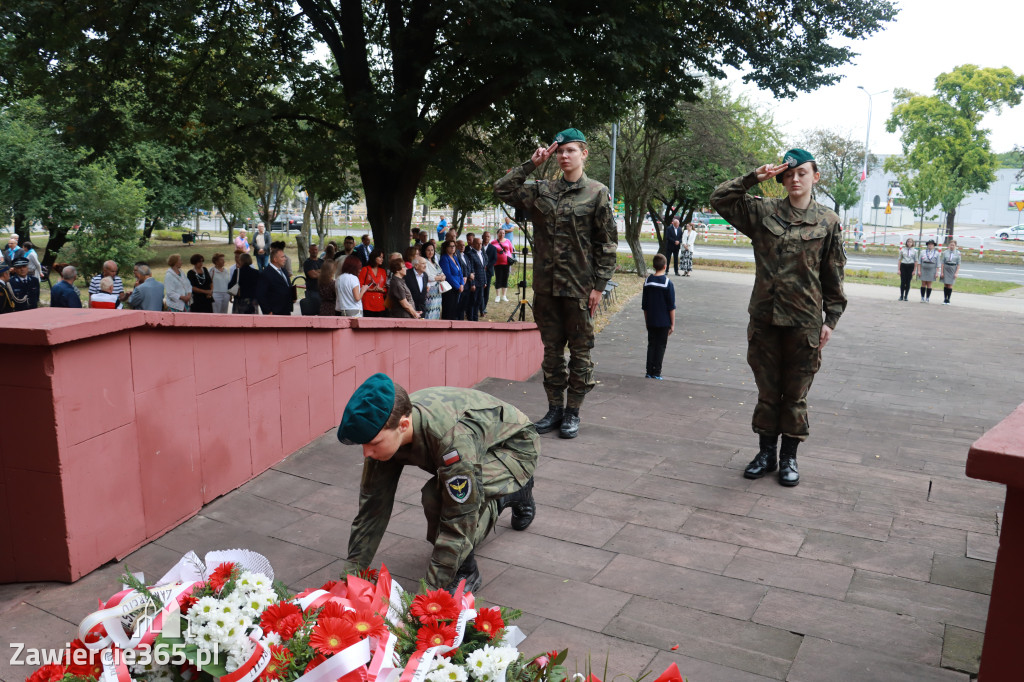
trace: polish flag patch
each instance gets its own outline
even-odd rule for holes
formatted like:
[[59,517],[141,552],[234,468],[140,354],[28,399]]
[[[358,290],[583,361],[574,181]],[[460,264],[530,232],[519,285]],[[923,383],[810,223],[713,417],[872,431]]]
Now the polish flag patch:
[[453,450],[443,456],[443,461],[446,466],[448,466],[460,461],[460,456],[457,450]]

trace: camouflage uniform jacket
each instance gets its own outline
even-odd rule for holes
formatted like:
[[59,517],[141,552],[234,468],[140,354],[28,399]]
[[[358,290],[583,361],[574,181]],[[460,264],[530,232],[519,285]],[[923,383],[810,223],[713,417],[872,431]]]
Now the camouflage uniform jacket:
[[388,525],[400,476],[405,466],[415,466],[438,477],[437,484],[443,487],[440,526],[426,579],[433,588],[442,588],[449,584],[459,566],[458,562],[472,549],[472,539],[480,509],[487,501],[512,491],[493,489],[486,474],[500,465],[522,486],[531,478],[537,462],[536,433],[530,419],[514,407],[480,391],[449,387],[435,387],[411,393],[413,438],[388,461],[365,460],[361,483],[359,511],[352,525],[349,542],[348,562],[362,568],[369,567]]
[[550,295],[587,299],[592,290],[603,291],[616,270],[617,231],[608,190],[604,185],[583,175],[579,181],[570,183],[563,180],[540,180],[526,185],[526,178],[536,167],[532,161],[527,161],[496,182],[494,188],[497,195],[504,202],[528,212],[534,226],[534,254],[533,287],[536,292]]
[[842,240],[842,229],[837,214],[813,200],[805,211],[794,209],[788,199],[760,198],[747,194],[747,190],[757,184],[756,172],[720,184],[711,195],[711,205],[733,226],[752,240],[756,267],[756,276],[748,310],[753,322],[779,326],[817,328],[822,324],[822,311],[825,315],[824,323],[834,329],[847,304],[843,286],[846,257]]

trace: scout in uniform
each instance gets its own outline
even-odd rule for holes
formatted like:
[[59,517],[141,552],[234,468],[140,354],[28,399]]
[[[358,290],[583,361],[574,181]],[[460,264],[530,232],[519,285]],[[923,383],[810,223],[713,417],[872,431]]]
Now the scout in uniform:
[[[607,187],[587,177],[583,170],[588,151],[584,135],[578,129],[571,128],[559,133],[550,147],[537,149],[530,160],[515,168],[493,186],[502,201],[528,213],[534,225],[533,313],[544,346],[543,381],[549,404],[548,412],[535,425],[540,434],[559,428],[561,438],[577,437],[580,423],[579,411],[585,396],[595,385],[591,350],[594,344],[593,318],[607,284],[614,274],[617,248],[617,230]],[[540,180],[526,185],[526,178],[553,153],[564,175],[559,180]],[[568,344],[570,356],[568,369],[565,360],[565,349]]]
[[371,563],[389,522],[402,467],[414,465],[433,475],[422,488],[422,502],[427,521],[427,539],[434,547],[426,577],[430,588],[454,590],[463,578],[469,591],[479,590],[482,580],[474,558],[474,548],[489,534],[503,509],[511,508],[513,530],[525,530],[534,519],[533,476],[539,453],[539,437],[529,419],[515,407],[478,390],[449,387],[429,388],[410,394],[381,372],[366,380],[347,403],[338,431],[338,439],[345,444],[362,444],[365,461],[361,481],[359,510],[352,524],[347,561],[352,568],[365,569]]
[[[748,310],[750,315],[747,360],[753,371],[759,395],[752,419],[753,430],[760,436],[760,450],[744,471],[744,477],[755,479],[779,469],[779,482],[786,487],[799,484],[796,456],[798,444],[806,439],[809,431],[806,396],[821,362],[821,354],[847,304],[843,286],[846,258],[838,215],[812,199],[812,188],[820,177],[813,156],[803,149],[788,150],[781,165],[768,164],[717,187],[711,197],[711,205],[738,230],[751,239],[755,257],[756,276]],[[750,188],[775,176],[789,193],[785,199],[759,198],[747,193]],[[776,449],[781,434],[781,450]]]

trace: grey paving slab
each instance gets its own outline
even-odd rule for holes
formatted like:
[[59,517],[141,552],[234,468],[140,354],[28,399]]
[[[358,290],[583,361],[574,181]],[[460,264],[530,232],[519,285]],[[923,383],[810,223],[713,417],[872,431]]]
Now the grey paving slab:
[[[673,650],[690,657],[774,679],[784,679],[800,644],[801,636],[785,630],[677,606],[660,600],[634,597],[603,631],[608,634],[635,641],[641,641],[667,651]],[[685,677],[687,670],[680,670]]]
[[939,662],[943,632],[943,625],[870,607],[794,592],[771,588],[752,618],[754,622],[800,634],[843,643],[862,648],[882,650],[918,663],[935,665]]
[[630,525],[623,528],[619,533],[602,547],[607,550],[636,557],[643,557],[673,565],[716,573],[721,573],[735,555],[740,547],[732,544],[688,536],[680,533],[673,533],[643,526]]
[[602,490],[595,490],[574,506],[573,510],[585,514],[671,531],[678,529],[694,511],[690,507],[649,499],[641,496]]
[[77,637],[77,620],[70,622],[27,603],[19,602],[4,612],[0,625],[0,680],[12,682],[25,680],[32,675],[39,666],[28,664],[27,651],[22,658],[14,658],[17,653],[17,647],[12,649],[11,645],[23,645],[27,647],[62,647]]
[[629,595],[620,591],[559,577],[520,567],[510,567],[485,587],[487,599],[493,603],[519,608],[544,617],[599,632],[629,600]]
[[845,601],[912,616],[920,620],[951,624],[978,631],[984,631],[989,601],[986,595],[923,581],[857,570],[847,592]]
[[927,580],[930,574],[933,554],[932,550],[924,546],[901,542],[897,540],[877,541],[818,530],[810,530],[799,552],[800,557],[835,563],[891,575],[896,575],[921,580]]
[[958,672],[913,662],[889,654],[886,649],[874,650],[869,648],[857,647],[813,637],[806,637],[798,653],[786,682],[834,682],[838,680],[855,680],[859,682],[968,682],[969,676]]
[[946,629],[942,653],[941,663],[942,667],[976,676],[979,671],[983,641],[983,633],[950,625]]
[[855,570],[851,568],[819,561],[770,552],[743,546],[726,568],[723,575],[762,585],[777,587],[840,600],[845,597]]
[[994,570],[994,563],[970,558],[935,554],[930,579],[932,583],[985,594],[990,594]]
[[[537,515],[529,528],[530,535],[541,535],[583,546],[601,547],[621,530],[626,522],[607,518],[601,515],[592,515],[577,511],[557,508],[550,508]],[[499,518],[499,524],[507,526],[511,523],[511,516],[507,515]]]
[[804,542],[808,532],[801,528],[751,519],[747,517],[702,510],[698,510],[689,516],[680,529],[681,533],[746,547],[752,547],[785,554],[797,554]]
[[627,678],[636,679],[648,667],[658,652],[656,648],[553,620],[546,620],[531,632],[519,648],[532,654],[554,650],[568,649],[569,653],[564,664],[570,674],[593,674],[602,680],[611,680]]
[[568,541],[550,538],[534,533],[531,529],[525,532],[508,531],[484,543],[476,554],[503,563],[529,568],[549,574],[584,582],[590,581],[615,557],[615,553]]
[[995,562],[999,547],[999,537],[994,535],[985,534],[974,532],[967,532],[967,543],[966,556],[972,559],[976,559],[984,561]]

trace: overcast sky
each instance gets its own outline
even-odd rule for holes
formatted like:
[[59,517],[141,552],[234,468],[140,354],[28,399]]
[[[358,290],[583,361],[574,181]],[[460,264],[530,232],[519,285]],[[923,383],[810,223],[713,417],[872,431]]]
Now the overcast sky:
[[[984,67],[1010,67],[1018,75],[1024,73],[1024,28],[1020,0],[972,0],[968,2],[947,0],[903,0],[896,3],[902,10],[887,28],[871,37],[853,44],[853,50],[861,54],[838,71],[843,77],[838,84],[790,100],[776,101],[771,95],[742,84],[739,75],[733,82],[734,91],[743,92],[774,113],[776,122],[784,132],[786,147],[796,144],[803,130],[826,128],[848,133],[860,140],[864,140],[868,114],[868,97],[856,86],[863,85],[873,96],[869,150],[876,154],[901,153],[899,135],[886,132],[885,123],[892,109],[892,89],[902,87],[924,94],[932,94],[935,76],[959,65],[971,63]],[[998,153],[1011,150],[1015,144],[1024,146],[1024,104],[986,117],[984,125],[991,130],[992,150]]]

